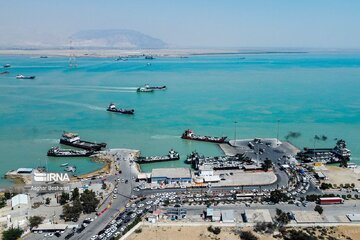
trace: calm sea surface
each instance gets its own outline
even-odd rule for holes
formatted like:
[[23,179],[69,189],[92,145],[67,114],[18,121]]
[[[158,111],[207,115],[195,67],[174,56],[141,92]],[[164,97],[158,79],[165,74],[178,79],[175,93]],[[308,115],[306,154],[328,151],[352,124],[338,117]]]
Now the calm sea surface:
[[[360,54],[322,54],[304,53],[302,54],[255,54],[204,56],[192,56],[188,58],[162,58],[147,60],[138,58],[125,61],[114,61],[114,59],[88,58],[77,58],[78,68],[69,70],[67,58],[50,57],[46,59],[26,57],[0,56],[0,65],[8,63],[12,65],[9,75],[0,75],[0,176],[9,170],[21,167],[35,167],[46,164],[46,152],[50,147],[58,145],[58,140],[64,130],[77,132],[85,140],[106,142],[110,148],[126,148],[139,149],[145,155],[164,155],[171,147],[182,153],[182,160],[193,150],[208,155],[218,155],[222,153],[216,145],[182,140],[179,136],[187,127],[195,130],[198,134],[234,137],[234,121],[237,121],[237,138],[276,137],[277,129],[277,120],[280,120],[279,135],[282,140],[291,131],[300,133],[300,137],[288,139],[298,147],[313,146],[314,135],[325,135],[328,140],[316,142],[316,147],[334,147],[336,137],[345,139],[353,154],[352,161],[360,164]],[[62,171],[60,164],[67,162],[78,167],[78,174],[89,172],[101,167],[102,163],[94,163],[85,158],[48,158],[47,163],[50,171]],[[135,109],[135,116],[128,116],[115,114],[104,111],[111,101],[121,107]],[[169,90],[150,93],[136,93],[136,87],[146,84],[155,85],[166,85]],[[149,171],[154,167],[165,167],[184,166],[183,161],[160,163],[143,166],[143,171]],[[37,75],[35,80],[15,80],[16,74]],[[8,181],[0,178],[0,186],[8,185]]]

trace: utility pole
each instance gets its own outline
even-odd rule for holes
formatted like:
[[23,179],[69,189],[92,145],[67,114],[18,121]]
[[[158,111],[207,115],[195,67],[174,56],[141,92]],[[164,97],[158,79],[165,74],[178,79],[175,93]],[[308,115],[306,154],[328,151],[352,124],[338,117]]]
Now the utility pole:
[[277,144],[279,144],[279,124],[280,120],[278,118],[277,123]]

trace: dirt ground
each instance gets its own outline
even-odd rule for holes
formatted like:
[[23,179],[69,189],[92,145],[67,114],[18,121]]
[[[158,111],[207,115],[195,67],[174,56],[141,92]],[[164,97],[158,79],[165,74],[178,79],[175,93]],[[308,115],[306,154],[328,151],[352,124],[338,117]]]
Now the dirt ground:
[[[140,233],[134,233],[126,239],[129,240],[183,240],[187,239],[196,240],[240,240],[240,237],[234,233],[235,227],[221,227],[221,232],[217,235],[210,233],[207,229],[208,226],[196,226],[192,227],[186,226],[142,226],[138,229],[142,229]],[[349,237],[354,240],[360,239],[360,227],[356,226],[338,226],[340,227],[324,228],[302,228],[303,231],[308,233],[321,239],[321,235],[325,239],[330,236],[340,240],[349,240],[348,236]],[[270,235],[253,233],[258,237],[259,240],[269,240],[282,239],[280,238],[275,238]],[[243,231],[250,231],[252,230],[249,226],[241,229]],[[295,228],[295,230],[300,230],[300,228]],[[288,229],[289,232],[292,229]]]
[[356,188],[360,188],[360,169],[353,170],[353,169],[346,168],[342,168],[335,166],[327,166],[325,167],[329,170],[323,172],[328,178],[329,179],[324,181],[333,184],[337,184],[337,185],[349,183],[349,184],[354,183]]
[[[129,240],[185,240],[189,239],[194,240],[206,240],[210,239],[215,240],[238,240],[241,238],[233,233],[234,227],[222,227],[220,234],[216,235],[211,233],[207,230],[207,226],[185,227],[178,226],[170,227],[157,227],[141,226],[141,233],[134,233],[126,239]],[[260,240],[272,240],[276,238],[270,236],[260,235],[256,234]],[[250,229],[243,228],[243,230],[248,230]]]

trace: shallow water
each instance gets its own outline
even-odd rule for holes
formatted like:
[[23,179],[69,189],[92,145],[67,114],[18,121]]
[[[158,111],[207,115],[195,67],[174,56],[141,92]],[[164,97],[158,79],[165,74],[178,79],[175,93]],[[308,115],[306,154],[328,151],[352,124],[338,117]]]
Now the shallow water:
[[[360,101],[358,92],[360,88],[360,54],[350,54],[304,53],[302,54],[256,54],[204,56],[192,56],[188,58],[160,58],[148,60],[138,58],[125,61],[115,61],[109,58],[77,58],[78,69],[67,69],[68,59],[51,57],[45,59],[25,57],[0,56],[0,64],[11,63],[10,75],[0,75],[0,175],[11,169],[22,167],[35,167],[46,163],[46,152],[52,146],[56,145],[63,130],[78,132],[84,140],[107,142],[110,148],[128,148],[139,149],[144,155],[165,154],[171,147],[182,153],[182,160],[193,150],[208,155],[217,155],[222,153],[216,144],[193,142],[180,139],[181,132],[189,127],[199,134],[234,137],[234,121],[237,121],[237,138],[276,137],[277,131],[277,120],[280,120],[279,135],[282,140],[290,131],[302,133],[300,137],[288,139],[298,147],[313,146],[315,135],[326,135],[327,141],[316,141],[316,147],[334,147],[336,137],[345,139],[353,153],[352,161],[360,163],[359,135],[360,131]],[[48,158],[47,163],[50,171],[63,171],[59,164],[67,162],[78,167],[78,174],[92,171],[100,167],[101,163],[94,163],[83,158],[78,159]],[[111,101],[121,107],[135,109],[135,116],[128,116],[106,112],[105,109]],[[155,85],[167,85],[169,90],[150,93],[136,93],[136,87],[146,84]],[[184,166],[183,160],[174,162],[143,165],[143,170],[150,171],[153,167],[176,166]],[[15,80],[16,74],[37,75],[35,80]],[[1,179],[0,186],[9,183]]]

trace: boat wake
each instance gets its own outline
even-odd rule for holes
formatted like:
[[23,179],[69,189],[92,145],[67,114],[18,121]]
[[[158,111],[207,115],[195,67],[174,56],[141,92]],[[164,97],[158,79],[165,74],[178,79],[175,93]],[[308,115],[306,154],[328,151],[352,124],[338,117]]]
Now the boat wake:
[[59,141],[59,139],[34,139],[34,142],[37,143],[48,143],[57,144]]
[[106,92],[136,92],[137,87],[121,87],[101,86],[76,86],[56,85],[0,85],[0,89],[1,87],[8,88],[43,88],[47,90],[50,88],[61,89],[65,90],[84,91]]
[[159,140],[167,139],[171,139],[180,138],[180,136],[172,135],[154,135],[149,138]]

